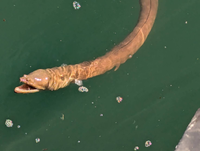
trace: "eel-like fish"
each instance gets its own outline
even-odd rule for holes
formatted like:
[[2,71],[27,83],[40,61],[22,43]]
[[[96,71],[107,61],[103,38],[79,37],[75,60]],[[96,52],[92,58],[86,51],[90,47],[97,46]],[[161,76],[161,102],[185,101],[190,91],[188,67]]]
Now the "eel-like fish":
[[31,73],[20,78],[20,82],[24,83],[23,85],[16,87],[14,91],[17,93],[32,93],[47,89],[50,90],[56,90],[68,86],[71,82],[75,82],[75,80],[83,80],[99,75],[103,74],[107,71],[113,69],[115,66],[115,72],[119,68],[120,64],[126,62],[126,60],[131,58],[134,53],[142,46],[152,28],[156,17],[158,5],[158,0],[140,0],[140,4],[141,8],[139,20],[137,24],[131,33],[120,43],[116,46],[109,52],[102,56],[92,61],[88,61],[81,63],[73,65],[69,65],[51,68],[45,69],[39,69]]

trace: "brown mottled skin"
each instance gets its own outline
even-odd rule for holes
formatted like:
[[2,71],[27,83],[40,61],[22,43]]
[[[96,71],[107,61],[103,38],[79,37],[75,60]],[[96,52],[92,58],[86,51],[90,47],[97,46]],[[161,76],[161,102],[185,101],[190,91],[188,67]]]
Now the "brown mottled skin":
[[[78,64],[51,68],[47,69],[39,69],[31,73],[20,78],[21,83],[22,82],[26,84],[15,88],[15,92],[20,93],[32,93],[47,89],[52,90],[56,90],[67,86],[76,79],[80,80],[84,80],[95,76],[103,74],[107,71],[115,67],[116,71],[122,63],[126,62],[126,60],[132,57],[132,56],[143,44],[152,28],[156,17],[158,5],[158,0],[140,0],[140,4],[141,8],[139,20],[136,26],[133,30],[121,43],[114,47],[111,51],[100,57],[92,61],[89,61]],[[31,86],[31,88],[28,87]]]

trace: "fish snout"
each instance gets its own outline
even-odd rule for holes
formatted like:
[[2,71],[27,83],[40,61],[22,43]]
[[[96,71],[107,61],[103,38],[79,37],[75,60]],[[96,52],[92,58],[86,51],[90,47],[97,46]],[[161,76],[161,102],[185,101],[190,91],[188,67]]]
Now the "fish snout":
[[21,77],[20,80],[20,82],[26,83],[27,81],[25,77]]

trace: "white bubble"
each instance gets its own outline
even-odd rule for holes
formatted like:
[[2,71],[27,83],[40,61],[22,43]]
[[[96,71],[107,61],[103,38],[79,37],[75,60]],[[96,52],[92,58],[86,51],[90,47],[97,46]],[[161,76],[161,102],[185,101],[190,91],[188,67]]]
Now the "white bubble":
[[63,64],[65,63],[61,64],[61,67],[67,66],[67,64]]
[[5,125],[8,127],[12,127],[13,125],[13,124],[12,120],[8,119],[5,121]]
[[64,114],[61,114],[63,115],[59,118],[62,120],[64,120]]
[[79,92],[88,92],[89,91],[88,88],[87,88],[83,86],[82,86],[78,88]]
[[137,145],[134,149],[134,151],[139,150],[139,147]]
[[79,86],[83,85],[83,84],[82,80],[75,79],[75,84]]
[[73,4],[74,9],[80,9],[81,7],[81,6],[78,2],[74,1]]
[[117,102],[120,103],[122,102],[123,98],[119,96],[117,97],[116,98]]
[[149,140],[148,139],[145,143],[145,147],[148,147],[152,145],[152,142]]
[[37,143],[41,142],[40,141],[40,138],[36,138],[35,141]]

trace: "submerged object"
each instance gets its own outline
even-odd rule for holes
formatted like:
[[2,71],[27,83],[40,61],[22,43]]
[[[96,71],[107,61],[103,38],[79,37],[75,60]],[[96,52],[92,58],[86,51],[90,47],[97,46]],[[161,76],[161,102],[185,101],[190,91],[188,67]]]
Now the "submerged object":
[[74,9],[80,9],[81,5],[76,1],[74,1],[73,4]]
[[200,140],[200,107],[196,112],[192,119],[183,135],[183,136],[179,142],[180,143],[176,146],[176,150],[174,151],[200,151],[200,142],[199,144]]

